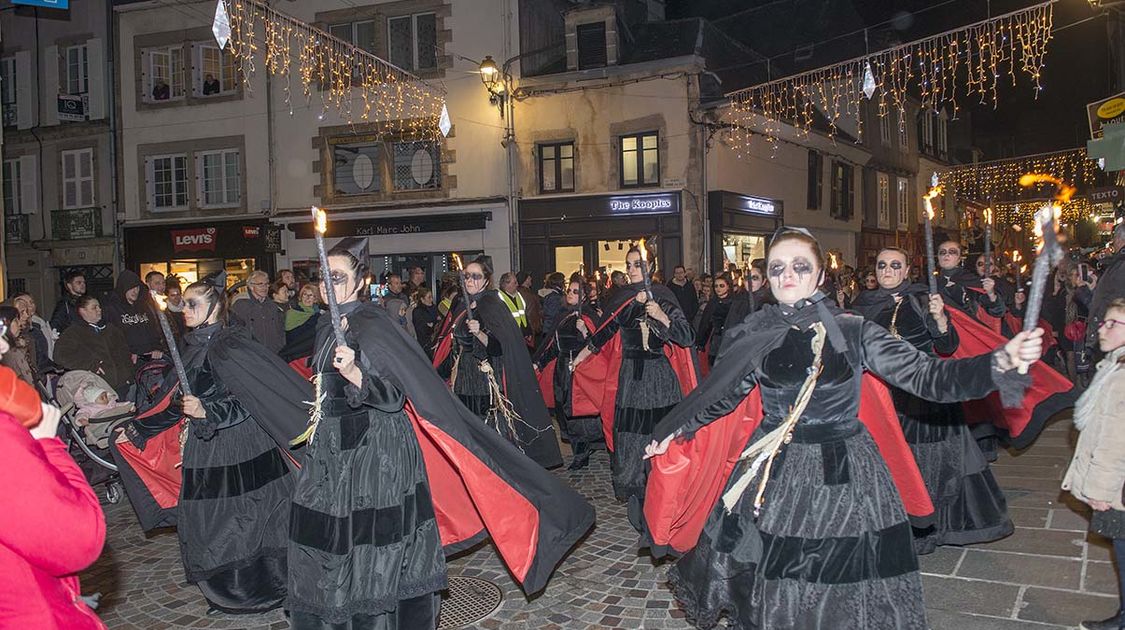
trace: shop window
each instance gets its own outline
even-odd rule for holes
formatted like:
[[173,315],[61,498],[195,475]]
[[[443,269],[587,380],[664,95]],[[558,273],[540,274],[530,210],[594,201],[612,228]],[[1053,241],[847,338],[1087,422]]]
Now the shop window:
[[153,211],[186,209],[188,202],[187,154],[181,154],[146,157],[147,182],[149,206]]
[[240,151],[236,149],[201,152],[196,155],[197,165],[197,172],[201,173],[199,196],[202,207],[217,207],[238,205],[241,199]]
[[724,234],[722,238],[723,246],[723,267],[728,269],[732,266],[742,269],[748,268],[751,262],[756,259],[764,259],[766,251],[766,237],[758,235]]
[[203,97],[226,95],[237,91],[237,71],[234,56],[210,43],[201,43],[194,46],[195,55],[194,62],[194,94]]
[[884,229],[889,229],[890,217],[890,207],[889,178],[887,174],[883,173],[877,173],[877,227]]
[[146,50],[142,53],[145,68],[144,97],[145,102],[156,103],[183,98],[185,94],[185,72],[182,45]]
[[569,278],[571,274],[582,271],[584,263],[584,248],[581,244],[571,246],[558,246],[554,248],[554,270],[562,273]]
[[823,157],[821,153],[809,148],[808,153],[807,192],[807,209],[814,210],[820,209],[821,205],[823,170]]
[[63,187],[63,209],[87,208],[95,205],[95,191],[93,166],[94,148],[81,149],[61,152],[61,164]]
[[649,186],[658,186],[660,182],[660,172],[658,142],[658,132],[647,132],[639,134],[629,135],[620,137],[620,163],[621,179],[620,184],[622,188]]
[[393,179],[394,189],[398,191],[441,189],[440,155],[440,146],[435,142],[421,141],[393,142]]
[[539,145],[539,167],[540,191],[544,193],[551,192],[574,192],[574,153],[575,147],[573,141],[564,143],[546,144]]
[[335,194],[344,195],[375,194],[382,191],[382,143],[370,143],[368,144],[340,144],[332,145],[333,155],[333,178]]
[[900,229],[909,229],[909,208],[908,179],[901,177],[897,177],[897,209],[897,227]]
[[329,25],[330,34],[369,53],[376,54],[376,22],[371,20]]
[[437,68],[437,43],[436,16],[433,12],[388,18],[388,54],[391,63],[409,71],[433,70]]
[[86,94],[88,90],[88,50],[86,44],[68,47],[65,52],[66,66],[66,78],[67,94],[76,95]]
[[0,101],[3,111],[3,126],[13,126],[17,124],[18,113],[17,104],[17,80],[16,61],[15,57],[7,57],[0,60]]
[[597,246],[597,250],[598,258],[597,267],[604,268],[607,276],[614,271],[626,272],[625,263],[626,256],[631,244],[629,241],[619,240],[599,240]]
[[833,218],[844,220],[850,220],[853,215],[854,201],[854,166],[841,161],[832,161],[832,203],[830,211]]

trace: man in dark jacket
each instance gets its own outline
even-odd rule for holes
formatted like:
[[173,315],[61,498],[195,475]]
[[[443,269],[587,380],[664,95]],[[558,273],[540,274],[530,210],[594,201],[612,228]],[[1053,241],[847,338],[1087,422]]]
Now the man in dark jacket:
[[698,298],[695,291],[693,283],[687,278],[685,266],[678,265],[674,268],[673,277],[666,285],[672,292],[675,296],[687,320],[692,322],[699,307]]
[[1095,356],[1099,356],[1098,329],[1105,316],[1107,306],[1112,300],[1125,295],[1125,223],[1118,223],[1115,227],[1111,246],[1115,254],[1107,258],[1102,270],[1096,279],[1089,305],[1089,320],[1087,328],[1087,346],[1095,352]]
[[138,274],[130,270],[124,270],[119,274],[114,289],[104,297],[103,313],[106,323],[118,327],[124,334],[131,354],[140,357],[161,358],[164,347],[163,337],[156,315],[151,308],[152,301]]
[[284,313],[282,306],[269,297],[270,278],[266,272],[259,270],[250,274],[247,283],[249,294],[247,298],[235,301],[230,308],[230,313],[236,322],[248,328],[253,339],[277,354],[285,345]]
[[538,338],[543,331],[543,318],[541,301],[537,293],[532,287],[532,275],[526,271],[517,273],[518,291],[523,298],[527,306],[527,311],[528,325],[534,338]]
[[552,334],[554,330],[564,313],[565,302],[563,293],[566,277],[560,272],[555,272],[548,275],[546,285],[547,292],[544,296],[542,301],[543,319],[543,334]]
[[75,302],[80,297],[86,293],[86,279],[81,271],[73,270],[64,275],[64,294],[57,304],[50,319],[50,327],[61,335],[77,317]]

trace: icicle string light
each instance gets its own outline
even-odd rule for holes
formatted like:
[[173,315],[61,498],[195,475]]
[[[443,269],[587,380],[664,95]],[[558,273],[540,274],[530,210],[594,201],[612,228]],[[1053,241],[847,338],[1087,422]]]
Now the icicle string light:
[[257,70],[257,60],[263,49],[262,65],[271,75],[283,77],[285,101],[292,113],[291,77],[295,72],[301,84],[301,95],[309,103],[315,96],[320,98],[322,115],[333,109],[347,123],[378,121],[384,124],[384,131],[417,141],[435,140],[441,136],[438,124],[444,102],[444,90],[426,82],[411,73],[326,32],[271,8],[259,0],[220,0],[226,5],[231,31],[229,51],[237,59],[246,88],[250,89],[250,79]]
[[1088,158],[1085,147],[1069,150],[956,167],[940,174],[941,183],[948,189],[954,190],[957,197],[962,199],[981,200],[996,199],[1016,201],[1045,197],[1049,188],[1040,183],[1026,189],[1019,186],[1019,178],[1026,173],[1049,173],[1082,188],[1097,184],[1103,173],[1095,160]]
[[[747,153],[751,139],[750,126],[756,126],[766,137],[776,135],[783,123],[795,127],[805,136],[813,125],[815,107],[827,118],[829,135],[834,136],[840,123],[847,121],[856,129],[857,136],[862,139],[866,79],[873,75],[875,85],[872,91],[869,79],[867,89],[876,100],[879,117],[894,115],[904,125],[908,94],[920,95],[923,109],[937,111],[948,105],[954,118],[959,110],[958,98],[962,96],[997,105],[997,85],[1005,71],[1014,84],[1018,73],[1026,74],[1039,94],[1042,69],[1053,23],[1052,2],[1047,2],[926,38],[816,70],[750,87],[729,94],[734,122],[742,129],[738,153]],[[760,125],[754,125],[758,115],[765,119]]]

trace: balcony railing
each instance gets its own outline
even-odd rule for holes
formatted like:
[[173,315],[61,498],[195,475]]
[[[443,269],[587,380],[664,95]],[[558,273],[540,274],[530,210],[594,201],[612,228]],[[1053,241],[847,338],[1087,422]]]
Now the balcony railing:
[[102,235],[101,208],[93,207],[79,209],[59,210],[52,212],[52,230],[53,238],[57,240],[74,240],[94,238]]
[[8,244],[15,244],[24,243],[29,241],[29,228],[28,215],[5,215],[5,242]]

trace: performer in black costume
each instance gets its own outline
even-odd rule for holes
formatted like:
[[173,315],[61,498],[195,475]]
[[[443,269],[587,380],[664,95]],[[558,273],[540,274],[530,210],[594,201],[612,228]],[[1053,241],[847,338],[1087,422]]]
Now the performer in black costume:
[[[985,542],[1005,537],[1013,532],[1004,496],[984,456],[965,423],[960,404],[938,404],[927,401],[894,386],[891,391],[904,435],[917,463],[935,508],[933,526],[915,530],[914,546],[917,554],[926,554],[945,544],[963,545]],[[860,292],[851,307],[869,321],[875,322],[928,356],[951,356],[958,347],[957,332],[944,311],[944,303],[940,295],[928,296],[927,286],[909,282],[909,253],[888,247],[877,254],[876,271],[879,289]]]
[[[492,269],[482,256],[464,267],[463,273],[472,317],[468,318],[464,299],[453,306],[451,331],[439,344],[433,363],[451,382],[453,391],[468,408],[546,469],[562,465],[562,457],[554,427],[543,400],[523,336],[510,311],[491,287]],[[508,413],[507,402],[515,415]],[[491,370],[491,376],[481,368]]]
[[572,369],[571,365],[576,355],[585,347],[586,341],[598,318],[597,310],[586,300],[580,299],[586,284],[579,275],[571,279],[564,296],[565,313],[554,330],[548,332],[534,358],[536,369],[553,369],[552,386],[555,405],[554,410],[560,429],[571,444],[573,457],[568,469],[575,470],[583,468],[588,464],[591,453],[591,445],[603,440],[601,421],[597,414],[576,416],[574,410]]
[[[713,295],[704,308],[695,338],[697,349],[701,352],[707,351],[708,366],[713,366],[716,358],[720,352],[723,333],[734,307],[736,299],[735,291],[730,275],[724,272],[716,275],[713,280]],[[739,310],[745,315],[749,312],[750,299],[748,293],[740,291],[742,306]]]
[[656,423],[682,399],[681,380],[665,353],[666,343],[688,349],[692,347],[694,336],[692,328],[669,289],[660,283],[651,285],[652,300],[648,299],[643,280],[641,253],[635,246],[626,253],[626,264],[629,283],[608,296],[598,328],[588,339],[586,346],[573,360],[576,368],[593,353],[598,352],[620,333],[620,356],[611,358],[610,369],[617,372],[617,390],[614,404],[612,430],[613,451],[611,460],[614,495],[620,502],[635,497],[643,501],[647,468],[641,457]]
[[996,280],[990,277],[983,278],[964,268],[961,264],[963,258],[960,244],[954,241],[948,240],[941,243],[937,253],[939,269],[937,285],[946,305],[957,308],[978,320],[978,306],[987,315],[994,318],[1001,318],[1007,310],[1004,301],[996,291]]
[[[188,418],[188,435],[183,449],[182,484],[176,524],[187,581],[197,584],[213,610],[235,614],[264,612],[281,606],[286,596],[286,553],[290,500],[295,480],[292,455],[287,452],[288,441],[300,434],[308,411],[299,401],[310,399],[310,387],[274,354],[256,341],[241,327],[223,327],[226,314],[224,296],[225,273],[191,284],[184,293],[186,326],[193,329],[184,336],[183,359],[193,395],[183,397],[183,412]],[[274,389],[287,391],[283,397]]]
[[324,397],[295,493],[289,553],[289,607],[294,627],[323,629],[424,630],[436,627],[439,592],[446,584],[443,553],[461,552],[488,537],[528,595],[543,589],[555,566],[593,523],[593,509],[581,496],[527,457],[463,406],[444,384],[417,343],[381,307],[356,300],[362,286],[365,239],[346,239],[329,252],[332,282],[346,320],[348,347],[337,349],[327,316],[321,319],[314,362]]
[[[736,628],[915,629],[927,628],[918,566],[903,502],[872,436],[857,419],[861,378],[865,369],[919,396],[946,402],[983,395],[1001,383],[1018,398],[1020,381],[1008,382],[1019,360],[1036,360],[1041,350],[1041,332],[1022,334],[999,351],[961,361],[932,359],[872,322],[844,314],[817,289],[823,279],[824,260],[818,243],[806,231],[784,227],[771,242],[767,267],[778,306],[766,306],[732,331],[712,374],[658,425],[645,455],[664,455],[676,435],[687,441],[709,423],[732,412],[758,386],[765,418],[747,443],[761,449],[762,459],[775,455],[758,473],[744,478],[750,462],[744,459],[726,483],[727,493],[711,513],[698,543],[671,568],[669,577],[677,598],[700,627],[709,628],[725,613]],[[645,507],[649,525],[661,522],[656,503]],[[758,441],[769,433],[767,445]]]

